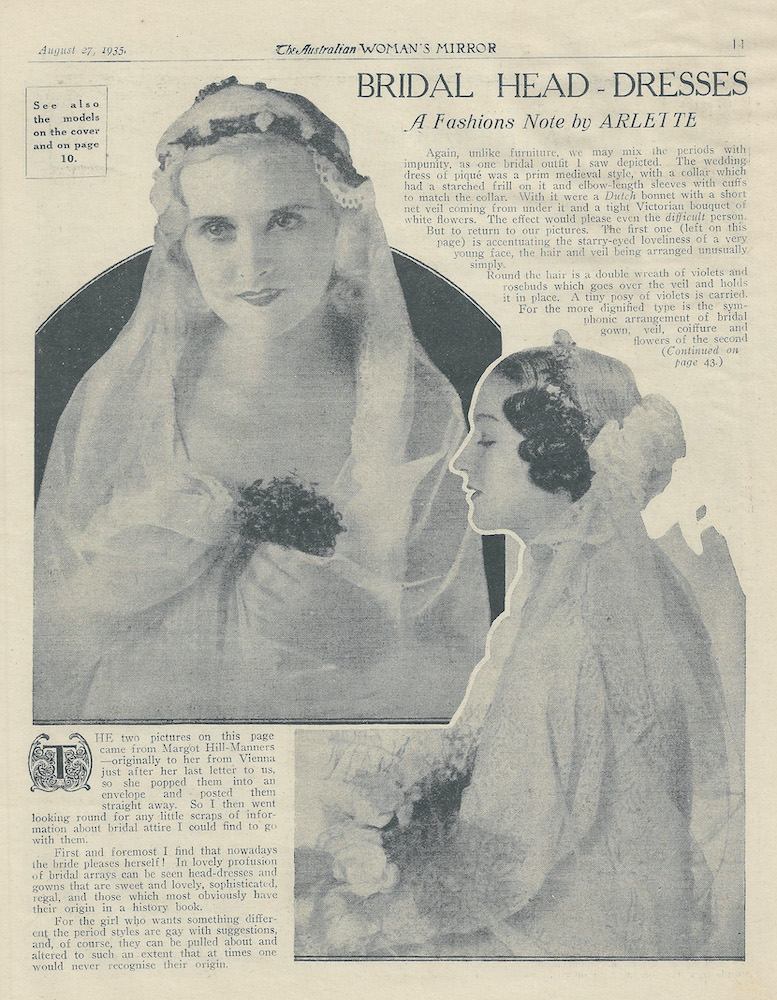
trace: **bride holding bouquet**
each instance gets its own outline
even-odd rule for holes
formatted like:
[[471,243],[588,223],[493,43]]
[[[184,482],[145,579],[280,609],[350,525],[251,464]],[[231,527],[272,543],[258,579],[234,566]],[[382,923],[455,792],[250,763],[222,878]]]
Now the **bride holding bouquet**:
[[460,400],[414,337],[369,179],[355,171],[343,131],[305,98],[230,79],[209,86],[161,138],[151,199],[158,216],[156,238],[136,310],[109,350],[82,379],[60,420],[47,465],[36,517],[35,710],[40,720],[367,719],[449,718],[460,701],[490,621],[479,538],[468,528],[466,506],[448,464],[464,428]]

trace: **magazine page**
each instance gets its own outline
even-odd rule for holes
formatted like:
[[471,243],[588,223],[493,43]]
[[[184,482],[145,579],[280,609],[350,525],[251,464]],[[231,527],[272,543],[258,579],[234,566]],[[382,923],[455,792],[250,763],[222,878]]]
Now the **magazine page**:
[[771,153],[773,16],[754,5],[638,5],[524,11],[517,4],[451,5],[438,17],[405,3],[334,10],[302,1],[283,8],[187,1],[175,8],[39,3],[7,13],[3,87],[3,330],[7,884],[8,996],[209,996],[253,986],[279,997],[414,993],[420,996],[771,996],[769,637],[771,532],[761,456],[774,428],[768,310],[773,282]]

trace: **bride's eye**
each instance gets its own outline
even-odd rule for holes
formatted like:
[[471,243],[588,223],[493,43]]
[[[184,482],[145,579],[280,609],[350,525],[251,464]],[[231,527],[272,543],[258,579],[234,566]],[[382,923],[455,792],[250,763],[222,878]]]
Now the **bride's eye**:
[[481,438],[477,443],[479,447],[487,448],[491,446],[497,442],[493,439]]
[[200,228],[200,232],[209,239],[214,242],[227,242],[234,238],[234,226],[225,219],[219,218],[216,218],[205,221]]
[[268,223],[268,230],[273,229],[277,229],[286,231],[296,229],[304,221],[303,217],[300,213],[290,210],[284,209],[273,213]]

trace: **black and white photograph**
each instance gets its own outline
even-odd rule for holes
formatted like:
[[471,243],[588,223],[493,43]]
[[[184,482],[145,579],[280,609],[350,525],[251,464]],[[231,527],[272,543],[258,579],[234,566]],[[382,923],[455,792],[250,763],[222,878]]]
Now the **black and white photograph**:
[[[415,719],[448,720],[460,702],[492,619],[481,544],[468,526],[466,504],[448,464],[465,426],[462,408],[481,369],[499,353],[499,330],[475,305],[413,260],[400,261],[416,291],[416,322],[459,384],[456,388],[432,361],[415,331],[367,177],[356,172],[344,133],[307,98],[228,78],[202,88],[192,107],[169,127],[156,148],[158,168],[150,198],[158,217],[137,303],[124,327],[72,389],[48,450],[36,515],[35,715],[41,721]],[[104,331],[83,331],[84,310],[70,302],[67,315],[55,314],[38,334],[37,393],[41,434],[53,431],[51,409],[62,401],[63,382]],[[492,587],[503,588],[497,547]]]
[[467,496],[473,528],[508,533],[523,543],[521,568],[510,590],[510,607],[495,624],[462,708],[448,729],[297,731],[296,850],[298,955],[644,958],[738,957],[743,951],[744,646],[733,650],[712,640],[715,632],[744,639],[743,596],[723,538],[707,528],[699,597],[672,557],[672,539],[650,540],[640,512],[669,483],[674,463],[686,454],[681,421],[673,405],[660,395],[641,396],[630,368],[609,356],[578,347],[566,330],[557,330],[551,346],[517,352],[492,365],[475,392],[468,435],[450,464]]

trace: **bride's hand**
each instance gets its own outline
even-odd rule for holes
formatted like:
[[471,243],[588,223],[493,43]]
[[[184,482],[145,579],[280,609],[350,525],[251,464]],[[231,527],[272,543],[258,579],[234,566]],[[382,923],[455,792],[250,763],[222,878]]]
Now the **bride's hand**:
[[268,637],[315,655],[320,659],[358,667],[367,659],[373,659],[389,646],[394,637],[396,626],[390,607],[393,596],[365,573],[357,581],[345,562],[309,555],[268,543],[259,548],[249,562],[240,579],[240,588],[253,590],[252,608],[259,608],[263,629]]

